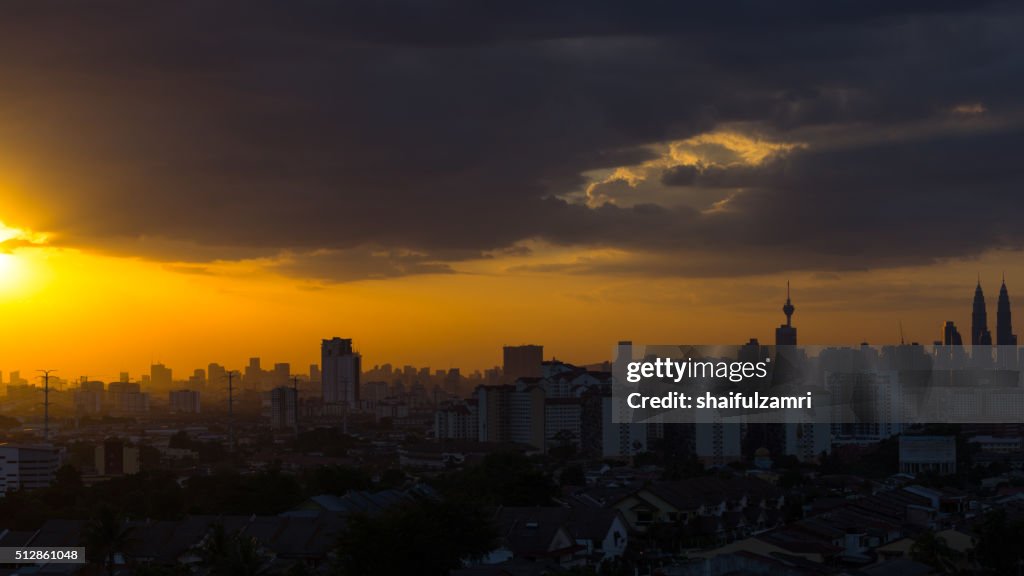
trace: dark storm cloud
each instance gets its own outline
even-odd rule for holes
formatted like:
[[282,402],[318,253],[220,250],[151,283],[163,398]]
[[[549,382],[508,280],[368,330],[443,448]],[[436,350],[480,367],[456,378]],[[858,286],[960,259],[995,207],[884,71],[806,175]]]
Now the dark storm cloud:
[[661,182],[668,186],[683,186],[693,184],[696,180],[699,173],[698,168],[692,165],[681,165],[666,170],[662,173]]
[[783,137],[818,127],[896,127],[942,117],[959,104],[980,102],[989,116],[1014,115],[1024,95],[1024,50],[1019,7],[999,4],[848,2],[741,3],[729,4],[573,2],[189,3],[124,3],[12,4],[0,7],[0,146],[4,163],[30,175],[32,226],[53,233],[56,242],[168,260],[193,262],[284,255],[281,271],[319,278],[346,279],[451,271],[453,262],[500,251],[532,237],[569,245],[625,248],[672,262],[677,254],[704,251],[711,266],[675,265],[672,274],[744,273],[748,255],[770,254],[757,265],[827,268],[873,267],[979,253],[988,247],[1020,245],[1019,208],[1005,206],[1012,187],[1022,182],[1015,160],[1024,150],[1017,129],[840,147],[810,146],[747,172],[679,169],[664,176],[666,184],[742,188],[722,212],[707,214],[668,204],[591,208],[562,199],[585,186],[584,172],[641,162],[651,157],[647,144],[692,136],[731,121],[759,125]]

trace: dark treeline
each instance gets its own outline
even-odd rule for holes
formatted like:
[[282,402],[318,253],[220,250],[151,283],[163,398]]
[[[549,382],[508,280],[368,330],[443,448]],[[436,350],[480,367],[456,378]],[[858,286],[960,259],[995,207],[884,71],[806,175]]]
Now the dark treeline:
[[[352,490],[378,490],[408,486],[412,480],[398,470],[385,471],[375,479],[362,469],[344,466],[321,466],[293,474],[275,468],[246,475],[224,468],[212,474],[182,478],[170,471],[152,470],[107,480],[86,487],[77,469],[67,464],[58,471],[56,482],[46,489],[10,492],[0,503],[0,516],[6,529],[34,530],[53,517],[85,520],[92,550],[113,550],[124,537],[128,520],[174,520],[190,515],[273,515],[289,510],[318,494],[343,494]],[[536,462],[520,453],[491,454],[476,465],[449,472],[428,481],[437,497],[415,497],[376,516],[350,515],[347,530],[339,536],[332,573],[343,575],[366,574],[446,574],[464,559],[480,555],[494,548],[497,537],[490,520],[498,505],[550,505],[559,488]],[[205,565],[213,573],[235,573],[238,566],[253,562],[251,544],[236,534],[221,534],[212,540],[214,547],[203,551]],[[93,561],[98,570],[107,567],[108,554],[96,554]],[[401,542],[402,554],[393,553],[397,542]],[[142,569],[161,572],[156,566]]]
[[[273,467],[265,471],[243,474],[228,468],[219,468],[211,474],[183,478],[169,471],[147,470],[136,474],[113,478],[88,486],[83,483],[78,470],[66,464],[58,471],[54,485],[34,491],[13,491],[0,501],[0,514],[4,528],[26,530],[38,529],[45,520],[53,518],[89,519],[103,510],[111,510],[120,516],[132,519],[173,520],[189,515],[274,515],[296,507],[312,496],[323,494],[342,495],[351,490],[381,490],[400,487],[410,480],[400,470],[387,470],[374,479],[363,469],[345,466],[320,466],[292,474]],[[558,489],[550,477],[524,456],[516,453],[503,453],[488,456],[480,464],[445,474],[429,482],[442,497],[482,508],[492,508],[499,505],[548,505]]]

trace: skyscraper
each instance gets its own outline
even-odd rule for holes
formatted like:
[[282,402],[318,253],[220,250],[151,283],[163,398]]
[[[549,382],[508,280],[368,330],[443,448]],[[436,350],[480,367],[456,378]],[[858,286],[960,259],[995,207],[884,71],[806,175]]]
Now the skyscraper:
[[227,371],[224,366],[217,363],[209,363],[207,370],[207,377],[210,388],[219,392],[221,389],[227,385]]
[[271,394],[271,409],[270,416],[272,429],[295,428],[297,422],[296,418],[297,414],[298,397],[295,389],[284,386],[272,389]]
[[155,388],[165,390],[169,389],[173,383],[172,370],[161,363],[151,365],[151,385]]
[[169,392],[169,404],[171,413],[188,414],[199,414],[201,411],[200,392],[196,390],[181,389]]
[[535,345],[523,345],[519,346],[503,346],[503,373],[507,381],[512,381],[518,378],[529,377],[541,377],[543,373],[543,346]]
[[795,346],[797,343],[797,330],[792,324],[792,316],[795,310],[790,298],[790,289],[789,282],[787,282],[787,299],[785,304],[782,309],[787,319],[785,324],[781,325],[776,329],[775,336],[775,345],[780,345]]
[[992,345],[991,334],[987,325],[987,312],[983,292],[979,279],[974,296],[972,314],[971,337],[971,344],[975,346],[980,345]]
[[355,406],[359,399],[359,383],[361,367],[361,355],[353,351],[351,339],[334,338],[322,340],[321,357],[321,377],[323,401],[328,404],[337,404],[344,403],[351,407]]
[[1004,276],[999,294],[997,308],[997,333],[996,344],[999,346],[1017,346],[1017,336],[1013,333],[1011,315],[1010,302]]
[[944,346],[962,346],[963,344],[962,338],[953,321],[946,321],[943,330],[943,338],[942,342]]

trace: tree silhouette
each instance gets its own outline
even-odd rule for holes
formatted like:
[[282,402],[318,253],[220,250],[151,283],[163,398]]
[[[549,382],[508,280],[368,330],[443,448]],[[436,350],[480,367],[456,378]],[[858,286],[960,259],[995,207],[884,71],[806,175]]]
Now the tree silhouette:
[[222,524],[213,524],[211,531],[201,550],[202,563],[209,571],[210,576],[260,576],[268,573],[268,563],[261,551],[258,541],[237,531],[228,534]]
[[342,576],[405,576],[411,574],[427,576],[444,576],[462,565],[462,561],[481,556],[495,547],[496,535],[487,515],[482,510],[467,505],[423,499],[389,510],[378,516],[357,515],[350,519],[348,528],[340,536],[333,573]]
[[951,574],[956,572],[956,561],[960,558],[960,554],[949,546],[945,539],[938,536],[932,531],[925,531],[915,537],[909,553],[914,560],[929,565],[943,574]]
[[126,547],[131,541],[131,528],[127,526],[124,520],[109,507],[103,507],[86,525],[83,531],[83,537],[89,553],[94,555],[94,561],[101,563],[108,576],[113,576],[117,554],[123,554]]

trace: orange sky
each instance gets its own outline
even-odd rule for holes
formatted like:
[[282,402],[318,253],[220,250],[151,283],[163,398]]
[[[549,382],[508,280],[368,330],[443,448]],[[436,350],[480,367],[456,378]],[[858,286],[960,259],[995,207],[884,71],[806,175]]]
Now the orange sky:
[[[584,258],[629,258],[628,254],[548,248],[529,255],[463,262],[457,274],[429,275],[333,284],[290,279],[265,270],[259,261],[216,263],[200,270],[134,258],[108,256],[77,249],[39,245],[0,254],[0,371],[21,370],[24,377],[40,368],[56,368],[63,377],[113,378],[124,369],[136,376],[147,372],[151,361],[165,362],[181,377],[213,360],[240,369],[250,355],[261,356],[265,365],[287,360],[298,373],[317,360],[319,338],[337,336],[354,338],[367,366],[386,362],[443,368],[458,366],[468,370],[500,364],[502,344],[543,343],[546,355],[583,363],[607,359],[616,340],[631,339],[638,343],[737,343],[753,336],[770,343],[785,295],[785,277],[768,275],[712,280],[571,274],[524,268],[523,263],[569,262]],[[896,342],[901,319],[908,339],[931,343],[946,318],[967,326],[975,274],[981,272],[993,323],[999,275],[1009,262],[1020,262],[1020,254],[1000,252],[972,261],[956,261],[922,267],[838,274],[791,274],[801,344]],[[1007,270],[1012,298],[1017,278],[1024,278],[1020,268]],[[8,239],[19,232],[5,227]]]

